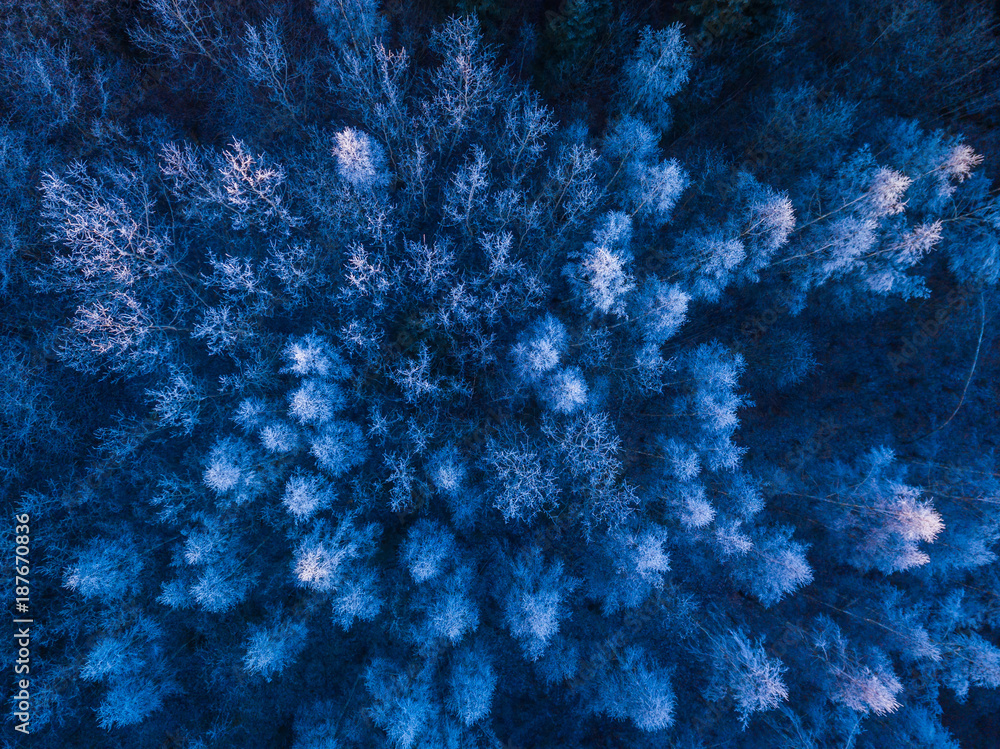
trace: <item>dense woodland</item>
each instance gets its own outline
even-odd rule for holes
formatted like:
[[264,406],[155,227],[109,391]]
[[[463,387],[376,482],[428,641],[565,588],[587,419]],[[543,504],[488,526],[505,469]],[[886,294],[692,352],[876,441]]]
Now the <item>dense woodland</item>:
[[[944,0],[564,0],[384,0],[0,0],[0,473],[5,551],[16,548],[15,514],[30,517],[32,643],[30,736],[7,710],[1,747],[189,749],[614,749],[993,747],[1000,738],[1000,466],[1000,295],[1000,21],[993,3]],[[3,648],[4,698],[15,705],[14,648]]]

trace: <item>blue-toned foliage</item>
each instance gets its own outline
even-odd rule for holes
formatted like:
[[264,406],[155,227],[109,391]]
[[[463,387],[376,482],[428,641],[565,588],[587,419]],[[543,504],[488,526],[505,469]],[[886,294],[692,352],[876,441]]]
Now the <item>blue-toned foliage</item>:
[[4,6],[0,116],[0,489],[16,515],[1,533],[18,556],[16,595],[31,622],[31,741],[39,746],[331,749],[554,747],[973,747],[996,734],[1000,659],[996,283],[1000,277],[1000,203],[996,186],[999,50],[986,1],[913,0],[654,3],[579,0],[544,15],[538,3],[317,1],[281,5],[160,0],[108,4],[29,0]]

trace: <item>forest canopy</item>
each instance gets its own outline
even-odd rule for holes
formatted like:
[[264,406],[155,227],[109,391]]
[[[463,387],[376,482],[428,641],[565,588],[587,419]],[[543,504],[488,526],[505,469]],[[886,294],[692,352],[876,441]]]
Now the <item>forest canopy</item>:
[[521,749],[595,747],[988,747],[1000,731],[1000,613],[998,425],[1000,232],[1000,21],[991,3],[944,0],[703,0],[696,2],[395,1],[30,0],[4,3],[0,30],[0,466],[14,615],[30,619],[30,669],[17,647],[4,649],[5,747]]

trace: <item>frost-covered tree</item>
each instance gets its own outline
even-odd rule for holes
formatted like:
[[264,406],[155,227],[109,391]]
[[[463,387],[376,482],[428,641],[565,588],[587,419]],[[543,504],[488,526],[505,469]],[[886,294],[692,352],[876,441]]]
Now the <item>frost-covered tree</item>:
[[657,31],[648,26],[642,30],[637,48],[626,62],[623,69],[624,77],[622,96],[627,111],[637,110],[662,132],[668,129],[671,119],[671,112],[667,99],[677,94],[688,79],[691,65],[691,49],[678,23]]

